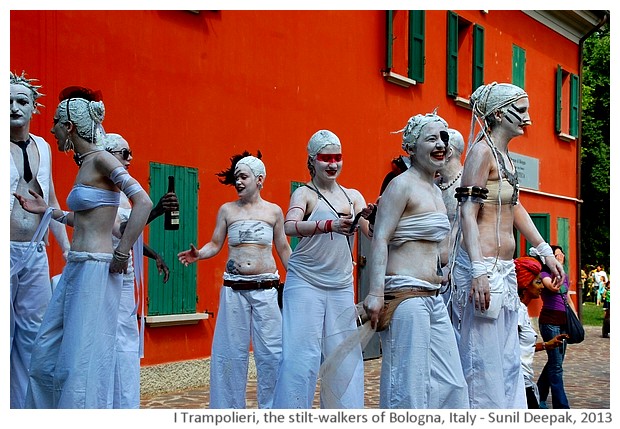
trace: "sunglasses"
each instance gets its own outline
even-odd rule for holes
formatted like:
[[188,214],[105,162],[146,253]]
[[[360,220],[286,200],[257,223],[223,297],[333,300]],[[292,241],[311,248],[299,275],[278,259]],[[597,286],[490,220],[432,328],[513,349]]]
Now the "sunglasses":
[[116,154],[118,153],[122,154],[123,161],[124,160],[128,160],[131,155],[132,157],[132,151],[126,148],[121,148],[123,149],[117,150],[105,149],[112,154]]
[[317,160],[322,162],[331,163],[337,163],[342,161],[342,154],[317,154],[316,157]]

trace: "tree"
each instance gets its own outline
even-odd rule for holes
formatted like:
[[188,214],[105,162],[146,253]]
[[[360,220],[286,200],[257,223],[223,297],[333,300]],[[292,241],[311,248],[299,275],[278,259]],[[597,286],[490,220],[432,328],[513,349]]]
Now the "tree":
[[581,160],[582,176],[581,191],[583,202],[581,210],[581,240],[582,262],[593,264],[604,264],[609,270],[610,252],[610,26],[608,21],[605,26],[588,38],[584,44],[584,52],[582,98],[582,135]]

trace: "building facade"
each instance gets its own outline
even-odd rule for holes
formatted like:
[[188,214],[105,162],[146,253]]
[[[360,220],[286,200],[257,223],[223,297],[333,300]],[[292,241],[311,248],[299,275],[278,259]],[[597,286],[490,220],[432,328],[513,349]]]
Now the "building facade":
[[[49,11],[10,11],[10,70],[40,79],[46,97],[39,100],[46,106],[32,124],[32,132],[45,137],[55,150],[55,141],[49,133],[59,90],[74,84],[101,90],[106,107],[105,130],[123,135],[131,145],[134,156],[130,171],[149,192],[155,203],[165,192],[169,175],[174,175],[181,206],[181,230],[164,232],[162,218],[155,221],[146,229],[147,242],[163,255],[172,272],[169,283],[163,284],[150,260],[147,274],[145,302],[139,311],[146,316],[145,355],[143,366],[209,357],[226,253],[186,268],[177,262],[176,254],[193,244],[201,245],[210,240],[219,205],[236,197],[234,189],[220,184],[215,174],[228,167],[230,157],[245,150],[262,153],[268,173],[262,196],[287,210],[291,190],[310,179],[306,166],[306,143],[317,129],[330,129],[342,139],[344,164],[340,182],[361,191],[367,201],[375,201],[392,158],[402,154],[400,133],[410,116],[435,110],[467,138],[472,120],[467,99],[478,85],[494,81],[515,83],[529,93],[533,126],[511,144],[511,153],[521,180],[521,200],[549,243],[562,245],[567,255],[566,267],[574,292],[579,279],[579,164],[581,41],[604,19],[604,11],[433,10],[429,11]],[[53,172],[58,199],[64,203],[78,169],[70,156],[54,151]],[[50,266],[53,275],[62,272],[63,258],[54,243]],[[529,245],[519,236],[516,256],[524,255]]]

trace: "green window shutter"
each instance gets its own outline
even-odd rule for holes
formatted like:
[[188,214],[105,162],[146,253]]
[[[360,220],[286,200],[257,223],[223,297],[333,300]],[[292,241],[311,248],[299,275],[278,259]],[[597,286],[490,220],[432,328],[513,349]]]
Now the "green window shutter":
[[516,45],[513,45],[513,56],[512,79],[512,83],[515,85],[525,89],[525,50]]
[[579,78],[577,75],[571,74],[570,83],[570,116],[569,131],[570,135],[574,137],[578,137],[579,129]]
[[472,93],[480,86],[484,84],[484,28],[475,23],[473,31],[473,55],[472,68],[473,66],[472,75]]
[[392,10],[388,10],[386,16],[386,70],[389,71],[392,69],[393,65],[393,31],[393,16],[394,12]]
[[190,243],[197,245],[198,181],[198,169],[150,162],[150,197],[155,205],[167,191],[169,175],[175,176],[175,191],[179,200],[180,210],[180,230],[164,231],[164,216],[160,216],[152,221],[149,228],[149,246],[161,255],[170,269],[170,276],[167,283],[163,284],[163,277],[159,275],[154,259],[148,259],[148,315],[192,314],[196,312],[196,302],[197,298],[196,285],[196,264],[190,264],[187,268],[178,261],[177,254],[180,250],[189,248]]
[[566,273],[570,273],[570,268],[569,264],[570,256],[569,240],[570,234],[570,220],[567,218],[563,218],[559,217],[557,220],[557,235],[558,239],[557,244],[562,247],[565,255],[565,261],[563,267]]
[[555,132],[559,134],[562,130],[562,77],[563,73],[560,65],[558,65],[556,71],[556,87],[555,110]]
[[409,12],[409,64],[408,77],[420,83],[424,82],[425,71],[424,68],[425,46],[425,11],[412,11]]
[[447,18],[447,94],[452,97],[456,97],[458,95],[457,91],[458,73],[458,15],[452,11],[448,11]]
[[[304,185],[306,183],[302,182],[298,182],[295,181],[291,182],[291,195],[298,188]],[[300,237],[291,237],[290,240],[290,244],[291,250],[294,250],[297,244],[299,243]],[[286,213],[285,216],[286,218]]]
[[[545,242],[549,242],[550,232],[550,216],[547,212],[542,214],[529,214],[536,228],[539,232]],[[526,252],[529,251],[529,248],[534,246],[528,241],[526,241]]]

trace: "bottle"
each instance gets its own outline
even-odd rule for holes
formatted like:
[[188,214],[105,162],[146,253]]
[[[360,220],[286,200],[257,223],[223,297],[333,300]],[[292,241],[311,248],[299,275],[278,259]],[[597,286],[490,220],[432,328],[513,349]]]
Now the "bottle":
[[[164,230],[179,230],[179,210],[175,211],[166,211],[164,214]],[[168,193],[172,192],[174,193],[175,191],[174,176],[168,176]]]

